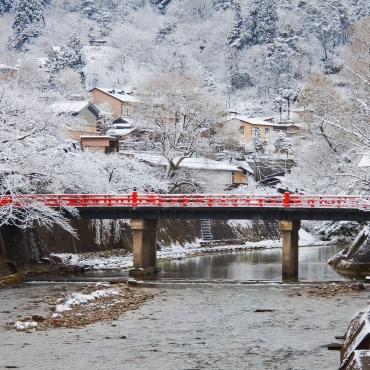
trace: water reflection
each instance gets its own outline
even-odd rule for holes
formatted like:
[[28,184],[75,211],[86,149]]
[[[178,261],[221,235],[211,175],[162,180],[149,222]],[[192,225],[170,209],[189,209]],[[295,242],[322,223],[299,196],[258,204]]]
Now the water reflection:
[[[181,260],[169,261],[161,263],[162,272],[160,278],[187,279],[197,279],[212,280],[216,279],[248,281],[249,280],[264,280],[281,281],[281,249],[258,250],[227,254],[209,255],[189,258]],[[304,281],[319,281],[346,280],[346,278],[335,272],[327,263],[328,259],[341,250],[342,246],[315,246],[309,247],[299,248],[299,280]]]

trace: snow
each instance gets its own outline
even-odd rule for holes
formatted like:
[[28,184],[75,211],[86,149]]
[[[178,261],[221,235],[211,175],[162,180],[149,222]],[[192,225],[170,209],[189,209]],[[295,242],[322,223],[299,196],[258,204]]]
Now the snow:
[[26,321],[24,322],[20,321],[16,321],[14,325],[14,326],[17,331],[21,331],[29,329],[32,329],[37,327],[37,322],[33,321]]
[[122,129],[118,128],[112,128],[107,131],[108,134],[120,136],[126,136],[132,133],[133,132],[137,131],[137,128],[126,128]]
[[358,167],[370,167],[370,154],[365,154],[367,155],[363,155],[358,165]]
[[[221,171],[241,171],[237,166],[223,162],[219,162],[211,159],[205,158],[184,158],[180,163],[179,167],[185,168],[206,170]],[[152,164],[157,165],[167,165],[167,160],[163,156],[152,154],[143,153],[127,152],[122,153],[134,155],[137,158]],[[175,163],[181,159],[178,156],[173,159],[174,163]]]
[[59,101],[61,102],[56,102],[51,105],[51,109],[53,113],[58,114],[63,114],[61,113],[69,114],[78,113],[80,112],[90,104],[89,101]]
[[66,311],[71,311],[73,306],[85,305],[86,304],[97,299],[119,294],[119,289],[109,289],[97,290],[92,292],[88,294],[82,293],[73,293],[66,297],[65,301],[62,303],[57,305],[55,309],[55,313],[60,314]]
[[12,66],[5,64],[0,64],[0,69],[5,69],[9,70],[9,69],[11,70],[18,71],[19,69],[13,66]]
[[80,139],[103,139],[116,140],[117,138],[113,136],[107,135],[80,135]]

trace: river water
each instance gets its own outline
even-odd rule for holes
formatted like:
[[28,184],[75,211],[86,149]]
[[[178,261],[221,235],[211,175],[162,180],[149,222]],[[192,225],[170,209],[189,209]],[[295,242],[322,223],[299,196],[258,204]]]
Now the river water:
[[[86,369],[133,370],[159,369],[168,370],[212,369],[283,370],[326,370],[339,368],[339,352],[326,350],[326,344],[333,342],[335,335],[343,335],[352,317],[369,302],[369,290],[348,293],[328,298],[313,296],[307,291],[313,288],[306,284],[283,284],[269,283],[249,284],[235,283],[239,280],[280,280],[280,250],[266,250],[255,252],[234,253],[230,255],[212,255],[162,263],[163,271],[160,279],[147,289],[157,295],[137,311],[128,312],[115,321],[95,324],[78,330],[66,329],[54,329],[26,334],[5,329],[4,324],[18,315],[45,314],[41,298],[59,291],[73,290],[73,285],[55,284],[26,284],[22,287],[0,291],[0,369],[13,367],[29,370],[39,369],[74,370]],[[301,280],[340,280],[327,264],[325,260],[341,248],[333,247],[300,248]],[[261,308],[271,312],[258,312]]]
[[[213,254],[202,256],[162,262],[161,265],[162,272],[159,278],[166,279],[210,280],[263,281],[281,281],[281,260],[282,250],[278,248],[226,254]],[[343,249],[343,246],[335,245],[321,246],[301,247],[299,250],[299,280],[307,282],[324,281],[340,281],[346,279],[330,267],[327,262],[330,258]]]

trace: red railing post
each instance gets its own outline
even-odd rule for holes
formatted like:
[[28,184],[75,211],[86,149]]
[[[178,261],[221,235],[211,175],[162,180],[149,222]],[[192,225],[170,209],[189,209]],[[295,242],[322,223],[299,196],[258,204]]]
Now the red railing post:
[[133,189],[135,190],[133,190],[131,198],[132,204],[133,207],[137,207],[138,201],[138,194],[136,190],[136,188]]
[[290,192],[285,192],[283,198],[283,206],[286,207],[290,207],[290,200],[291,202],[290,196]]

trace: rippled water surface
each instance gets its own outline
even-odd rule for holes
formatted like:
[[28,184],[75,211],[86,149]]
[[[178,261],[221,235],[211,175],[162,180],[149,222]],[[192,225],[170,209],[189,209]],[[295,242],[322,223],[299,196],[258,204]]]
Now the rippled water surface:
[[[4,324],[18,315],[45,314],[39,306],[43,297],[55,293],[55,289],[66,290],[60,285],[28,285],[20,288],[0,291],[0,370],[9,367],[27,370],[105,370],[177,370],[202,369],[232,370],[236,369],[257,370],[321,370],[338,369],[339,352],[326,350],[326,344],[334,342],[334,336],[343,334],[354,314],[366,305],[369,297],[368,291],[354,292],[329,298],[311,297],[307,291],[309,287],[305,285],[300,286],[264,284],[258,285],[230,284],[184,284],[177,283],[149,289],[157,296],[139,309],[123,315],[113,322],[99,323],[80,329],[54,329],[26,334],[4,329]],[[271,312],[257,312],[268,308]],[[73,290],[70,284],[66,289]]]

